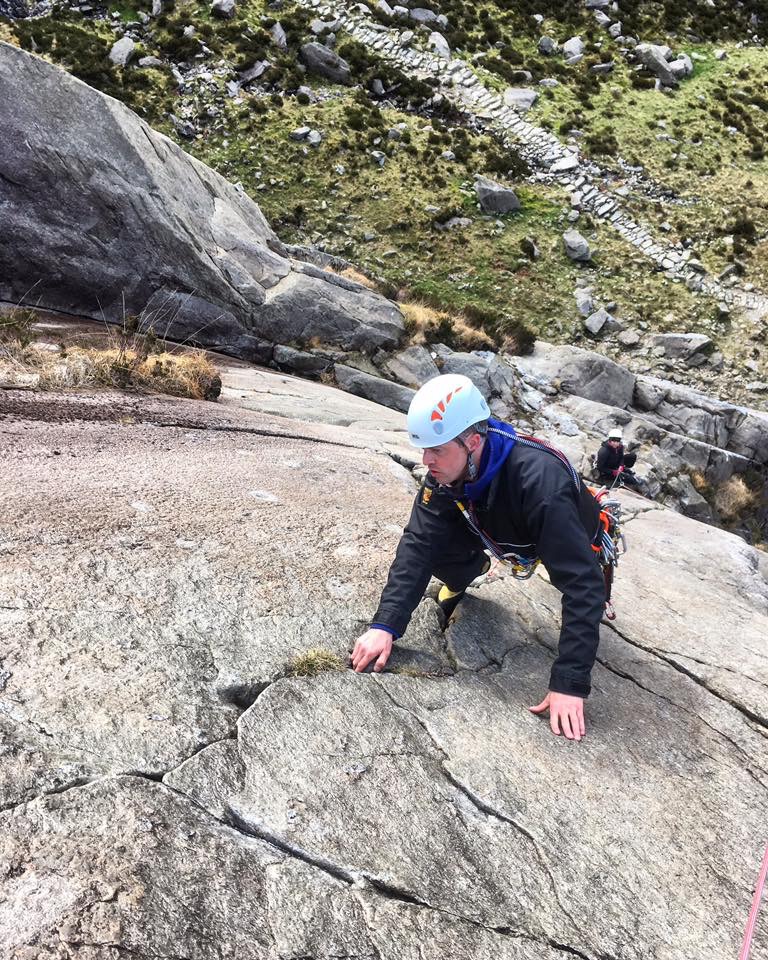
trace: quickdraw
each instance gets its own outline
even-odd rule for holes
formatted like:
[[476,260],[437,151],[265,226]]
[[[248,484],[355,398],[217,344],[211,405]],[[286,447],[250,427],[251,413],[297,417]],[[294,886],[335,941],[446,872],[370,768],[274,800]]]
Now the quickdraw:
[[605,584],[605,617],[610,621],[616,620],[616,613],[612,601],[612,591],[615,569],[621,556],[627,552],[626,541],[621,529],[621,502],[609,498],[610,490],[607,486],[598,489],[587,487],[600,506],[600,513],[599,517],[601,530],[592,547],[602,568]]
[[509,551],[504,551],[480,526],[471,512],[471,508],[466,506],[463,502],[456,500],[456,504],[470,527],[481,540],[487,552],[496,559],[510,567],[512,575],[515,579],[526,580],[532,577],[540,561],[537,557],[528,557]]

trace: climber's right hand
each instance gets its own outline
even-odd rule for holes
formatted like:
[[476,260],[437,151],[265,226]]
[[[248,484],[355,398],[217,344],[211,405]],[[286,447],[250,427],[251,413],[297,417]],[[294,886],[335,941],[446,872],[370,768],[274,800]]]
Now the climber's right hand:
[[363,672],[372,661],[376,661],[373,668],[374,672],[379,672],[384,668],[391,653],[393,644],[393,635],[387,631],[379,628],[371,628],[357,640],[350,656],[351,665],[356,672]]

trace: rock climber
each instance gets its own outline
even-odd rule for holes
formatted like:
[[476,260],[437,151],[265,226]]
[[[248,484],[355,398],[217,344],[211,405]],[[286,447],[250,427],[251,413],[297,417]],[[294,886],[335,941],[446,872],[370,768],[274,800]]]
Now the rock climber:
[[402,636],[433,575],[443,583],[437,600],[446,618],[450,617],[472,581],[487,570],[492,558],[511,562],[519,571],[541,560],[553,585],[563,594],[559,652],[550,673],[549,690],[540,703],[529,708],[535,715],[549,711],[551,731],[577,741],[585,735],[584,700],[590,693],[590,674],[596,655],[605,598],[604,580],[592,547],[592,538],[599,535],[599,507],[567,459],[545,442],[517,435],[512,426],[492,418],[486,400],[468,377],[442,374],[425,383],[413,397],[406,419],[411,443],[423,450],[423,462],[428,470],[399,543],[379,605],[369,629],[356,642],[350,658],[353,669],[362,673],[372,662],[374,672],[384,669],[395,641]]
[[618,482],[625,485],[631,486],[640,491],[642,487],[641,481],[632,470],[638,458],[635,453],[626,453],[623,443],[623,434],[620,428],[613,428],[608,434],[607,438],[603,441],[595,459],[595,468],[601,483],[609,487],[614,485]]

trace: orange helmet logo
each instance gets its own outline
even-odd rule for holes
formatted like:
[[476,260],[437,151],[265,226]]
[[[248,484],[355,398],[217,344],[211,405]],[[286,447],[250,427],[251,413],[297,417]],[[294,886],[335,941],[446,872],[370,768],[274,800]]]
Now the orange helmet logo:
[[442,421],[446,408],[450,403],[454,396],[464,388],[460,386],[446,395],[446,399],[440,401],[433,410],[430,418],[432,422],[437,421]]

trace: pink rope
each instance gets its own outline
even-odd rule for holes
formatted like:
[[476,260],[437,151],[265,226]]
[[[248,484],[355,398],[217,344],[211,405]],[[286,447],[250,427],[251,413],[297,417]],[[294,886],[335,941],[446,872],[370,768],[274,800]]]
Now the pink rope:
[[741,951],[739,955],[739,960],[748,960],[753,938],[756,923],[763,892],[768,874],[768,847],[767,845],[762,863],[745,932],[744,939]]

